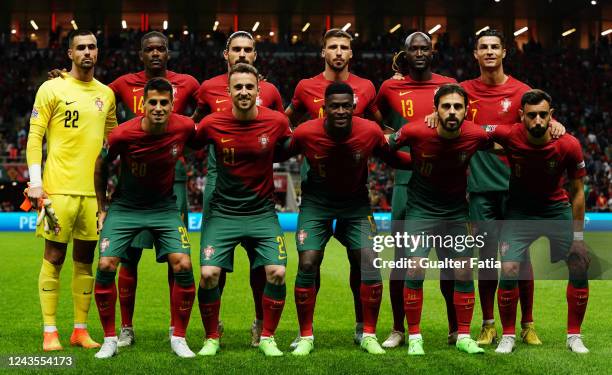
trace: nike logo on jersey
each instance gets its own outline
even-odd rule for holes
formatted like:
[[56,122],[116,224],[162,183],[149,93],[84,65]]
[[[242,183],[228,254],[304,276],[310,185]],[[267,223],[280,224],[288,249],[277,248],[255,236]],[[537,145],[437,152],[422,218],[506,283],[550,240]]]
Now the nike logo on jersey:
[[414,92],[412,91],[407,91],[405,92],[400,92],[399,95],[400,97],[408,94]]
[[221,138],[221,143],[226,143],[231,141],[234,139],[227,139]]
[[54,289],[48,289],[42,288],[42,291],[48,292],[56,290]]
[[469,100],[469,104],[473,104],[480,101],[481,100]]
[[144,88],[144,87],[142,88],[133,88],[132,90],[133,92],[137,92],[143,90]]
[[230,99],[224,99],[222,100],[216,99],[215,103],[218,104],[228,101]]
[[325,99],[314,99],[313,102],[316,103],[323,101]]
[[326,158],[326,155],[321,155],[315,154],[314,157],[316,160]]
[[89,292],[84,291],[83,294],[84,295],[91,295],[92,293],[91,289]]
[[432,154],[422,153],[421,157],[422,156],[424,158],[431,158],[436,156],[436,154]]
[[66,100],[65,104],[68,105],[75,103],[77,101],[69,101],[71,102],[67,101]]

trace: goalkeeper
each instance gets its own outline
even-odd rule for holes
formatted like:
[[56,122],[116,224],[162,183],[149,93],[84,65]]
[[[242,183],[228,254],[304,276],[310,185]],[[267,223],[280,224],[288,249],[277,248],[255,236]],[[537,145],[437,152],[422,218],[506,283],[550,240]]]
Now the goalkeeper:
[[[56,316],[59,288],[59,275],[66,256],[68,242],[73,239],[73,257],[72,290],[74,309],[74,327],[69,344],[86,348],[96,348],[101,346],[89,337],[86,324],[93,288],[92,264],[98,237],[96,217],[98,210],[94,186],[94,167],[106,134],[116,125],[115,108],[115,98],[112,90],[92,77],[98,53],[96,37],[90,32],[80,29],[69,36],[68,56],[72,62],[72,67],[66,79],[58,78],[45,82],[37,92],[30,120],[30,130],[27,143],[27,160],[30,176],[30,183],[26,193],[33,206],[41,209],[36,233],[45,237],[44,254],[38,282],[38,287],[44,324],[43,351],[62,350],[56,325]],[[47,155],[43,173],[42,172],[42,140],[46,137]]]

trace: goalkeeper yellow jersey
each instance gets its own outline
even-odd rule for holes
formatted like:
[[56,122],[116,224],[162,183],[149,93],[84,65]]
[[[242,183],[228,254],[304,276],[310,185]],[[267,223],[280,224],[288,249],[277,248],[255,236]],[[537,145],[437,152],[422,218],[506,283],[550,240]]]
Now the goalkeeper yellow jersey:
[[42,138],[46,136],[47,148],[47,156],[42,178],[44,191],[49,194],[58,194],[95,196],[94,181],[95,161],[102,148],[104,139],[111,129],[117,125],[114,93],[110,88],[95,79],[89,82],[80,81],[69,75],[64,75],[64,78],[57,78],[44,82],[37,92],[30,120],[30,128],[26,152],[28,165],[41,164],[42,156]]

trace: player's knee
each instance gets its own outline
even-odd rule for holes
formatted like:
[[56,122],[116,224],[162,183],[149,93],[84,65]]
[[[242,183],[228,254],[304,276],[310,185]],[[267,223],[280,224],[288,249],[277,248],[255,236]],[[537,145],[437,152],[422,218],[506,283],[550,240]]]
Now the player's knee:
[[277,266],[273,267],[266,267],[266,277],[268,282],[272,284],[279,285],[283,284],[285,280],[285,267],[280,266]]
[[518,262],[503,262],[502,265],[502,275],[507,279],[517,279],[519,275],[519,271],[520,267]]
[[462,282],[472,281],[472,270],[469,268],[457,268],[455,269],[454,270],[454,274],[455,280]]
[[119,258],[113,257],[102,257],[99,259],[98,268],[99,270],[107,272],[116,272],[119,261]]
[[300,259],[299,264],[299,269],[303,272],[310,273],[314,273],[317,271],[318,265],[319,264],[317,260],[317,259],[312,258],[314,259]]
[[580,259],[577,255],[571,254],[568,259],[567,263],[570,276],[583,278],[587,273],[588,269],[588,265]]
[[169,258],[169,260],[173,273],[181,272],[192,271],[192,266],[190,257],[186,254],[178,253],[174,253],[172,258]]
[[221,269],[217,267],[202,267],[201,272],[201,280],[207,288],[208,287],[212,287],[217,285],[218,284],[219,276],[220,278]]

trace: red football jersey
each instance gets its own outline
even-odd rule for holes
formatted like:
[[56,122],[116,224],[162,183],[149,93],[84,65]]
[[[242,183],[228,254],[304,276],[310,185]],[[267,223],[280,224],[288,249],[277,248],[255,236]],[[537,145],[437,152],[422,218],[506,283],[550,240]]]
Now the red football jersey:
[[165,133],[155,135],[144,132],[141,124],[143,117],[139,116],[128,121],[113,129],[108,138],[108,159],[113,160],[119,155],[121,159],[121,171],[119,185],[112,199],[122,203],[132,205],[138,208],[146,208],[150,205],[155,205],[166,198],[172,198],[176,162],[182,156],[185,145],[193,140],[195,133],[195,123],[188,117],[172,113]]
[[[144,115],[143,104],[144,87],[147,82],[145,71],[122,75],[112,82],[109,86],[121,100],[126,107],[136,116]],[[196,95],[199,85],[196,79],[190,75],[177,73],[168,70],[165,77],[173,86],[174,103],[173,112],[175,113],[184,114],[189,104],[195,105],[197,99]]]
[[289,147],[290,153],[302,153],[307,159],[310,167],[307,180],[303,184],[303,195],[312,194],[311,199],[318,200],[332,199],[333,201],[362,200],[369,206],[368,191],[366,187],[368,175],[368,159],[372,156],[378,156],[387,159],[391,157],[390,147],[380,127],[374,122],[359,117],[353,116],[351,133],[348,137],[340,141],[336,141],[328,135],[324,125],[325,119],[317,119],[308,121],[297,127],[292,136]]
[[[298,112],[306,111],[311,119],[321,118],[325,116],[323,108],[324,102],[324,94],[327,87],[332,81],[325,79],[323,72],[311,78],[300,80],[295,90],[291,103],[292,108]],[[375,102],[376,92],[373,83],[366,79],[362,78],[350,73],[348,78],[345,82],[353,88],[354,92],[354,100],[356,107],[354,111],[354,116],[365,117],[366,110],[373,115],[377,110]]]
[[[522,96],[526,91],[530,90],[529,86],[508,75],[506,82],[500,85],[487,85],[479,78],[465,81],[460,84],[467,92],[469,100],[469,106],[465,118],[479,125],[498,124],[508,124],[515,123],[520,121],[519,109]],[[470,192],[507,191],[510,171],[507,157],[503,155],[496,155],[485,153],[477,153],[472,160],[470,168],[471,173],[469,177],[468,188]]]
[[397,131],[403,123],[410,122],[421,121],[426,116],[432,113],[434,105],[433,101],[434,95],[440,85],[451,83],[456,83],[456,79],[440,75],[433,73],[431,79],[426,81],[415,81],[408,75],[404,76],[404,80],[388,79],[382,84],[376,97],[376,105],[386,119],[397,116],[403,118],[403,122],[390,119],[392,127]]
[[256,119],[248,121],[237,121],[231,111],[223,111],[215,112],[206,117],[199,123],[196,138],[199,145],[212,144],[215,149],[217,173],[216,183],[211,202],[212,213],[216,211],[231,215],[252,215],[267,212],[274,212],[273,192],[274,194],[273,169],[274,152],[277,144],[284,142],[291,133],[287,117],[283,113],[259,106]]
[[[232,109],[232,100],[228,92],[228,74],[224,73],[203,82],[198,90],[197,97],[198,107],[203,109],[208,113],[210,113]],[[284,112],[284,110],[281,96],[277,88],[272,84],[266,81],[259,81],[259,93],[256,104],[260,106],[266,107],[280,112]]]
[[420,122],[410,126],[406,126],[390,137],[390,143],[393,148],[404,146],[409,146],[413,164],[413,172],[412,179],[417,179],[419,185],[423,187],[422,191],[426,194],[443,196],[446,200],[455,199],[465,200],[467,179],[467,170],[471,157],[479,150],[489,149],[493,144],[484,129],[469,121],[464,121],[461,127],[461,133],[459,137],[452,139],[443,138],[439,136],[436,129],[429,128],[425,123]]
[[523,123],[518,124],[495,126],[490,134],[493,140],[503,146],[508,156],[512,171],[510,179],[510,197],[516,197],[518,202],[523,202],[527,204],[540,203],[567,202],[569,198],[567,193],[562,186],[565,171],[569,179],[583,178],[586,174],[585,164],[581,146],[578,140],[567,133],[557,139],[553,139],[545,145],[534,145],[528,142],[528,133]]

